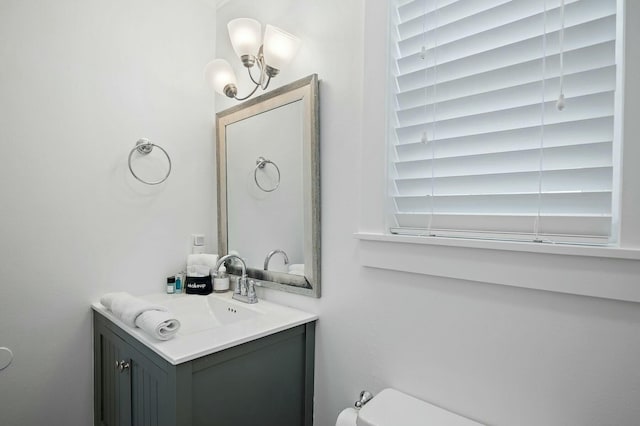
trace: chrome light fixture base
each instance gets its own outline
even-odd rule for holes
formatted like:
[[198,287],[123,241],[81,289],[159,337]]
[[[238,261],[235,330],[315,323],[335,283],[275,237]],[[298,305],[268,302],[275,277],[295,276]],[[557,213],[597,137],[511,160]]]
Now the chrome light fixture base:
[[249,55],[242,55],[240,58],[242,63],[246,68],[250,68],[254,66],[256,61],[256,60],[255,56]]
[[236,97],[237,93],[237,87],[233,84],[229,84],[224,87],[224,93],[227,97],[234,98]]
[[274,77],[278,74],[280,70],[277,69],[269,66],[270,65],[265,65],[265,70],[266,74],[269,78],[273,78]]

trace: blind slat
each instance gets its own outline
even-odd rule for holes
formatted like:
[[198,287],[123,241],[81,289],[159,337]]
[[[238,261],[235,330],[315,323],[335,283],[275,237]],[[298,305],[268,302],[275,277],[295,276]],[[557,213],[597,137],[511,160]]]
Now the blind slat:
[[[442,84],[425,86],[405,92],[396,94],[397,107],[400,112],[412,108],[459,99],[468,99],[473,96],[484,95],[492,95],[501,90],[522,90],[528,87],[538,89],[536,98],[540,101],[540,82],[542,62],[533,65],[529,63],[524,66],[511,67],[495,72],[490,76],[478,75],[448,82]],[[592,93],[603,90],[587,89],[595,83],[607,89],[611,89],[615,80],[615,70],[613,53],[610,60],[601,67],[594,67],[593,63],[579,70],[572,58],[565,58],[564,77],[569,89],[573,90],[574,95]],[[547,83],[545,97],[557,95],[558,81],[560,70],[558,57],[547,60]]]
[[496,153],[433,159],[429,158],[410,161],[400,161],[395,163],[398,178],[417,178],[434,176],[441,177],[503,173],[535,171],[539,170],[541,153],[544,159],[544,170],[550,171],[567,169],[612,167],[612,144],[608,142],[583,145],[574,145],[550,148],[511,151]]
[[[434,121],[434,113],[437,120],[443,120],[515,108],[540,103],[542,93],[540,81],[534,81],[526,84],[479,93],[472,93],[483,89],[476,89],[471,93],[464,95],[463,88],[453,88],[449,90],[445,88],[438,88],[436,97],[426,96],[422,104],[405,109],[401,107],[397,110],[397,117],[399,125],[403,126]],[[564,93],[568,103],[570,98],[574,98],[606,92],[613,92],[615,88],[615,66],[592,70],[574,74],[564,75]],[[546,100],[557,99],[559,91],[559,77],[547,79],[545,86],[544,95]],[[490,90],[492,84],[501,84],[488,81],[485,87]]]
[[[416,8],[414,14],[410,16],[399,14],[399,22],[397,28],[399,37],[401,41],[414,37],[423,33],[431,33],[436,26],[436,22],[441,27],[463,19],[475,16],[495,10],[499,8],[508,8],[508,4],[514,2],[514,0],[483,0],[485,1],[470,2],[466,1],[456,2],[446,6],[438,8],[437,20],[434,8],[424,8],[420,9]],[[527,0],[515,0],[519,3]]]
[[[487,82],[491,82],[491,87],[510,87],[540,79],[542,67],[542,57],[531,61],[482,72],[474,72],[474,70],[462,70],[466,73],[439,73],[437,86],[449,91],[454,88],[460,90],[466,89],[470,94],[479,92]],[[582,72],[594,69],[605,68],[615,64],[615,42],[610,41],[579,49],[564,52],[564,72],[568,75]],[[427,94],[433,93],[433,87],[435,82],[433,69],[416,73],[404,77],[409,77],[400,83],[404,76],[397,79],[404,90],[398,90],[396,97],[399,107],[404,108],[411,107],[413,103],[422,102]],[[559,71],[559,55],[551,55],[546,58],[547,74],[553,76]],[[496,82],[501,82],[502,86],[497,86]]]
[[[438,139],[431,141],[434,143],[413,142],[409,141],[395,147],[397,161],[411,161],[432,158],[444,158],[473,155],[479,155],[502,152],[514,151],[514,146],[524,150],[540,148],[540,126],[526,128],[447,139]],[[545,126],[544,143],[545,148],[596,143],[611,141],[613,137],[613,116],[595,119],[575,121]]]
[[[445,139],[487,133],[499,132],[508,130],[535,126],[541,124],[540,111],[540,106],[534,104],[515,108],[438,121],[435,125],[431,122],[396,127],[396,133],[401,140],[412,141],[421,140],[425,131],[430,135],[431,139],[440,138]],[[612,116],[614,112],[613,100],[614,92],[604,92],[570,99],[566,101],[571,103],[571,107],[561,112],[556,110],[555,101],[545,102],[545,124],[549,125],[589,119],[594,119]]]
[[398,213],[435,213],[466,212],[478,214],[523,214],[536,215],[539,209],[541,214],[566,215],[576,214],[585,215],[611,215],[611,193],[606,191],[598,192],[560,192],[556,193],[504,194],[463,195],[408,197],[395,197]]
[[[436,3],[428,0],[416,0],[403,3],[399,8],[398,6],[398,15],[402,21],[410,20],[427,12],[431,12],[435,10]],[[460,2],[462,0],[438,0],[437,7],[442,8]]]
[[586,168],[543,171],[540,178],[540,172],[528,172],[496,173],[481,175],[473,175],[430,178],[395,178],[396,194],[405,195],[424,196],[431,193],[431,185],[436,189],[435,193],[440,195],[465,193],[469,194],[529,192],[536,192],[540,190],[544,192],[573,191],[596,191],[601,190],[612,191],[612,167],[597,167],[595,168]]
[[[534,236],[534,229],[537,215],[468,215],[440,214],[436,215],[418,214],[396,214],[397,227],[419,230],[425,233],[430,232],[435,235],[448,236],[466,236],[473,232],[480,233],[485,237],[493,238],[497,234],[511,234],[514,239],[523,239],[527,236]],[[541,216],[538,222],[541,226],[539,232],[542,238],[546,235],[553,236],[583,236],[587,238],[600,238],[606,243],[609,232],[611,216],[582,216],[572,215],[570,216]]]
[[[514,0],[491,9],[485,9],[485,1],[477,3],[481,13],[462,15],[453,19],[462,19],[457,22],[440,12],[437,17],[427,17],[423,20],[424,28],[417,27],[415,34],[406,34],[399,25],[399,34],[401,38],[398,42],[398,49],[400,57],[410,56],[421,51],[424,45],[428,52],[435,44],[444,45],[462,40],[466,38],[486,37],[491,35],[491,40],[503,43],[507,41],[523,40],[540,34],[540,30],[544,17],[542,3],[538,1],[524,0]],[[598,0],[582,0],[578,3],[567,2],[565,9],[565,28],[569,29],[616,14],[615,4],[609,3],[602,3]],[[556,4],[556,8],[547,8],[547,33],[552,33],[560,29],[560,7]],[[485,38],[483,46],[491,46]]]
[[[496,40],[496,45],[489,46],[480,44],[480,40],[463,40],[456,43],[461,45],[459,50],[456,46],[440,45],[423,59],[420,53],[397,59],[398,77],[417,71],[424,71],[437,65],[440,74],[445,75],[446,65],[457,61],[457,64],[451,64],[453,68],[472,66],[476,66],[475,71],[480,72],[529,61],[543,57],[542,45],[544,36],[541,35],[534,37],[517,41],[501,40]],[[580,26],[566,29],[564,48],[569,51],[599,44],[605,42],[615,40],[615,16],[611,16],[591,22],[589,26]],[[559,53],[558,32],[547,34],[547,56]]]

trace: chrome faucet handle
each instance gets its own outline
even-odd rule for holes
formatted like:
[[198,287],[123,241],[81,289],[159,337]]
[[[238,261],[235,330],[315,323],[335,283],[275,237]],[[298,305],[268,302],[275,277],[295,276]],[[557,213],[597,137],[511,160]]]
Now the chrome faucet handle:
[[257,296],[255,290],[256,281],[250,279],[248,283],[247,296],[249,300],[249,303],[253,303],[257,302]]
[[243,296],[247,296],[247,278],[246,276],[242,276],[239,280],[239,282],[240,294]]
[[238,277],[235,284],[234,291],[234,295],[240,295],[241,293],[241,277]]
[[259,285],[253,280],[248,280],[246,276],[244,276],[239,278],[237,287],[240,291],[239,293],[235,292],[232,298],[241,302],[246,303],[253,304],[259,302],[255,290],[255,285]]

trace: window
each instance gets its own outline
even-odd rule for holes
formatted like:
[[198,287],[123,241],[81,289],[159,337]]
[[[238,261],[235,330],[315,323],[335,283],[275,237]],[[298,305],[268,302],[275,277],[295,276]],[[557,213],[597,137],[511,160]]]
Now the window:
[[392,20],[394,71],[392,76],[394,91],[390,119],[390,199],[393,203],[388,225],[393,234],[504,239],[545,242],[607,244],[614,240],[615,196],[619,171],[615,159],[619,144],[616,139],[617,0],[415,0],[399,2]]

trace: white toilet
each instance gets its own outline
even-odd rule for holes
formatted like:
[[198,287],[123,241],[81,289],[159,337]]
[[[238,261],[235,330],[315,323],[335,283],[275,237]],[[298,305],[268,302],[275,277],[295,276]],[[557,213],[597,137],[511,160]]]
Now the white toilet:
[[388,388],[382,391],[358,410],[352,408],[343,410],[337,420],[336,426],[481,426],[481,424],[428,403],[393,389]]

